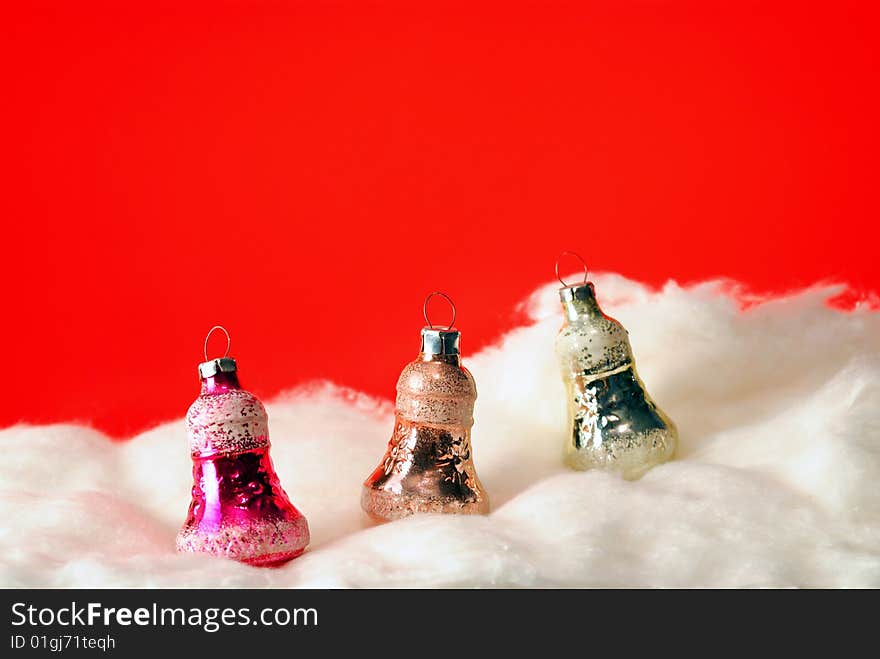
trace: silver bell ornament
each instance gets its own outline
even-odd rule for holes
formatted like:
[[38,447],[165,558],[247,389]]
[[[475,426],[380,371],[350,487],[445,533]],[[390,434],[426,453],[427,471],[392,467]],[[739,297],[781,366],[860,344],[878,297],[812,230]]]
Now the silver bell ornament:
[[582,258],[571,252],[563,252],[560,257],[569,254],[578,258],[584,266],[584,278],[580,283],[568,285],[559,275],[559,258],[556,262],[556,274],[563,286],[559,293],[565,315],[565,322],[557,335],[555,348],[566,390],[568,416],[564,458],[568,466],[576,470],[599,469],[620,473],[625,479],[638,479],[652,467],[671,459],[677,446],[677,431],[674,424],[649,396],[637,372],[627,330],[616,320],[603,313],[597,301],[593,283],[587,280],[587,268]]

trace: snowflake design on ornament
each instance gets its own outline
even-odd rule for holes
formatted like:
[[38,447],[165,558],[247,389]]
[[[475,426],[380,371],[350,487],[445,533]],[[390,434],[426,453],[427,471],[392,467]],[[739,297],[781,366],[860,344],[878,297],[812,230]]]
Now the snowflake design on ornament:
[[575,403],[578,409],[575,415],[576,425],[576,448],[580,449],[592,444],[597,448],[601,445],[603,436],[602,430],[611,422],[618,421],[619,417],[613,414],[601,415],[599,409],[598,390],[597,386],[588,387],[579,383],[575,391]]
[[438,456],[436,464],[443,472],[445,481],[452,482],[460,488],[463,484],[471,488],[470,477],[465,470],[465,464],[470,458],[470,450],[469,443],[464,437],[458,437],[450,442],[445,452]]
[[392,439],[392,443],[386,456],[383,465],[385,476],[389,475],[394,471],[398,473],[402,471],[404,466],[412,457],[412,449],[408,444],[403,425],[399,424],[396,429]]

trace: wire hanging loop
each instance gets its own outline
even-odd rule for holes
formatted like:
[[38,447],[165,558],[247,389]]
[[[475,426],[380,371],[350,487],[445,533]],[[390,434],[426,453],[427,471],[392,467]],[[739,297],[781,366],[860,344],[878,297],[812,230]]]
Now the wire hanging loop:
[[209,361],[208,354],[208,342],[213,333],[218,330],[222,331],[226,336],[227,343],[225,352],[222,358],[226,358],[229,354],[231,343],[231,338],[229,333],[223,326],[217,325],[210,329],[205,339],[204,346],[204,355],[205,361]]
[[561,282],[564,287],[571,286],[565,282],[560,275],[559,270],[560,260],[567,255],[573,256],[579,260],[583,267],[584,273],[583,284],[587,284],[588,274],[588,270],[587,265],[583,258],[577,253],[570,251],[563,251],[557,256],[555,267],[556,278]]
[[456,306],[448,295],[438,291],[436,291],[429,294],[426,298],[423,305],[423,314],[425,321],[430,329],[435,329],[428,316],[428,302],[435,296],[440,296],[446,300],[450,305],[452,309],[452,319],[448,326],[439,329],[451,330],[455,323],[456,317]]

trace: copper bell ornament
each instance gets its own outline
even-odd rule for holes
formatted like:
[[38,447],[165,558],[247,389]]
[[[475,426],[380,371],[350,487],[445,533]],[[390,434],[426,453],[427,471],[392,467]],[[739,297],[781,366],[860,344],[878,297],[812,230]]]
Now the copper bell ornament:
[[[309,531],[306,519],[292,504],[282,488],[271,461],[266,411],[258,398],[239,386],[236,361],[228,357],[230,339],[225,329],[218,326],[211,329],[205,341],[205,362],[198,366],[201,383],[201,392],[186,414],[186,424],[193,464],[192,499],[186,520],[177,538],[177,549],[182,552],[199,552],[261,566],[279,565],[301,554],[309,542]],[[207,340],[219,328],[227,337],[226,356],[208,361]]]
[[559,291],[566,319],[556,338],[556,351],[567,393],[568,431],[564,452],[565,463],[576,470],[601,469],[620,473],[627,479],[639,478],[652,467],[671,459],[677,445],[677,431],[674,424],[651,399],[637,373],[627,331],[619,322],[604,314],[598,305],[593,284],[587,281],[587,269],[582,257],[570,252],[562,252],[579,258],[584,268],[584,278],[581,283],[569,285],[559,276],[559,260],[556,264],[556,274],[563,286]]
[[[473,408],[477,393],[474,380],[468,370],[461,366],[460,333],[452,328],[455,322],[455,307],[447,295],[432,292],[425,301],[423,311],[427,325],[421,331],[421,349],[418,358],[407,365],[398,379],[394,430],[383,459],[363,485],[361,507],[375,520],[393,520],[417,513],[488,513],[488,498],[477,476],[472,457],[470,430],[473,424]],[[446,328],[434,327],[428,319],[427,305],[435,294],[445,298],[452,306],[452,320]]]

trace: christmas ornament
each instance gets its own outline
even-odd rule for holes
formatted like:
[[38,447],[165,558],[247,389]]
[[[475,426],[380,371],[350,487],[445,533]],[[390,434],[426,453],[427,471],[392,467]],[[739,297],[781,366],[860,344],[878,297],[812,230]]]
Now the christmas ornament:
[[581,283],[569,285],[559,275],[559,259],[556,264],[556,274],[563,286],[558,292],[567,318],[556,338],[556,351],[567,393],[568,431],[564,453],[565,462],[574,469],[583,470],[595,468],[618,472],[628,479],[638,478],[650,468],[671,458],[677,445],[677,432],[673,423],[651,399],[637,373],[627,331],[620,323],[602,312],[596,299],[594,285],[587,280],[587,267],[579,255],[569,252],[562,252],[579,258],[584,267],[584,279]]
[[[192,498],[187,518],[177,538],[177,549],[182,552],[200,552],[228,558],[254,565],[269,566],[281,564],[301,554],[310,540],[307,520],[292,504],[280,484],[271,460],[266,411],[257,397],[239,387],[236,360],[229,358],[230,336],[224,328],[217,326],[210,330],[205,341],[205,362],[198,366],[201,383],[201,392],[186,414],[186,424],[193,464]],[[226,354],[221,358],[209,360],[207,354],[208,340],[215,329],[225,332],[227,340]]]
[[[364,484],[361,501],[363,509],[374,519],[391,520],[422,512],[447,513],[487,513],[490,503],[477,476],[472,459],[470,432],[473,421],[473,407],[477,394],[474,380],[468,370],[461,366],[460,333],[452,328],[455,322],[455,306],[446,294],[435,292],[426,297],[422,312],[428,325],[421,330],[421,349],[418,358],[407,365],[398,379],[394,430],[383,459]],[[446,328],[435,327],[428,319],[428,303],[436,294],[446,299],[452,307],[452,320]]]

